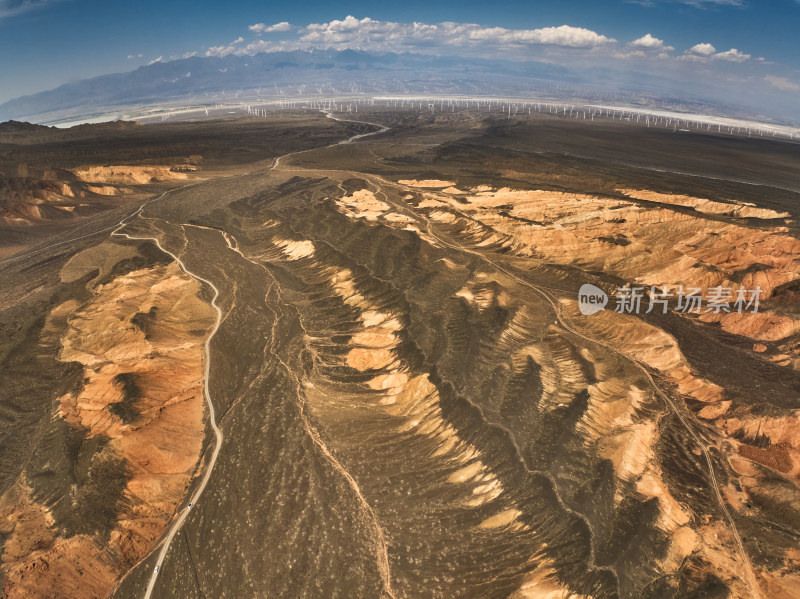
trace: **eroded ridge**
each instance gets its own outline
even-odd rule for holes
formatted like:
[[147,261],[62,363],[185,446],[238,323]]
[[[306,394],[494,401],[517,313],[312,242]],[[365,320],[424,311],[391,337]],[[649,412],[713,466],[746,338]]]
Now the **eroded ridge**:
[[[694,201],[698,214],[676,213],[668,206],[599,196],[492,188],[458,188],[453,181],[404,181],[398,186],[374,176],[338,184],[342,194],[290,213],[273,212],[259,232],[249,229],[255,257],[285,280],[287,298],[300,312],[315,366],[305,385],[305,396],[329,442],[358,483],[388,534],[390,566],[400,595],[414,588],[415,575],[403,579],[418,545],[397,546],[410,520],[397,527],[400,511],[387,491],[397,484],[402,506],[403,494],[428,498],[437,507],[446,498],[481,520],[452,534],[447,543],[470,548],[475,530],[534,539],[525,549],[532,561],[506,572],[509,587],[534,593],[544,563],[564,585],[560,592],[652,597],[675,587],[700,588],[711,579],[741,598],[792,584],[781,581],[792,558],[777,567],[751,561],[753,548],[741,545],[742,517],[762,518],[742,493],[737,471],[755,459],[789,475],[795,468],[787,435],[792,420],[781,415],[776,449],[749,449],[747,438],[719,415],[748,410],[714,377],[702,376],[686,357],[676,338],[653,322],[610,311],[582,321],[574,299],[560,291],[551,305],[530,290],[540,276],[545,290],[563,286],[568,277],[550,267],[553,263],[609,272],[638,284],[672,281],[670,273],[683,272],[678,284],[705,286],[743,282],[764,286],[767,319],[794,318],[767,300],[794,278],[794,237],[775,220],[786,216]],[[584,574],[564,566],[565,560],[527,519],[529,505],[516,494],[532,480],[544,480],[552,492],[548,508],[581,531]],[[436,580],[434,572],[456,569],[458,551],[453,550],[453,562],[434,560],[430,575],[440,594],[475,592],[481,581]],[[673,227],[695,236],[672,252],[657,250]],[[405,475],[374,483],[395,457],[402,464],[421,464]],[[712,249],[746,237],[747,257]],[[714,216],[706,242],[696,237],[704,212]],[[775,267],[759,270],[751,265],[771,256]],[[566,330],[553,321],[554,309],[572,325]],[[467,497],[459,500],[455,486],[469,483]],[[698,266],[688,274],[678,265],[689,259]],[[581,585],[593,575],[599,583],[593,590]],[[740,577],[743,566],[757,574],[749,580]],[[695,327],[708,320],[683,316]],[[510,273],[530,270],[529,281]],[[659,374],[657,384],[640,367]],[[436,462],[452,463],[453,472]],[[440,470],[444,485],[431,472]],[[425,527],[444,533],[429,521]]]
[[[470,405],[437,377],[409,336],[409,308],[401,295],[331,249],[289,235],[278,222],[265,223],[272,248],[252,256],[271,268],[290,272],[298,280],[284,295],[299,309],[310,348],[315,357],[314,371],[305,379],[303,394],[330,445],[357,481],[389,538],[389,565],[399,596],[414,596],[419,593],[449,596],[482,592],[494,597],[523,588],[525,593],[568,591],[557,583],[552,563],[574,555],[573,578],[584,581],[584,596],[616,596],[614,572],[591,564],[586,522],[560,504],[548,476],[525,469],[503,431],[494,429],[477,414],[463,418],[457,413]],[[469,565],[479,556],[483,565],[477,572]],[[549,505],[552,512],[545,518],[541,505]],[[393,473],[389,480],[384,474],[387,468]]]
[[[773,340],[770,359],[784,366],[793,366],[782,351],[796,346],[797,312],[787,307],[786,293],[795,285],[798,239],[787,230],[788,215],[732,202],[727,204],[682,196],[666,196],[665,205],[688,205],[698,212],[726,217],[708,220],[687,212],[663,215],[664,194],[628,193],[655,203],[625,205],[624,201],[553,192],[484,188],[465,190],[403,195],[427,220],[427,230],[439,244],[466,247],[472,255],[486,254],[485,247],[498,259],[519,268],[522,263],[518,258],[580,267],[585,270],[609,272],[633,284],[656,284],[665,289],[686,285],[699,287],[748,285],[759,288],[767,299],[759,313],[702,313],[699,322],[719,322],[725,331],[763,341]],[[744,419],[770,426],[753,405],[739,400],[737,385],[748,386],[749,380],[730,380],[726,389],[698,375],[686,362],[673,336],[632,316],[605,312],[593,319],[582,319],[572,298],[563,300],[557,311],[567,314],[586,340],[598,339],[603,345],[660,372],[690,403],[701,419],[715,423],[711,439],[701,423],[692,425],[668,402],[695,451],[704,453],[704,461],[685,455],[698,480],[704,477],[712,487],[724,519],[712,526],[696,526],[697,513],[688,512],[674,522],[694,525],[675,528],[673,537],[696,562],[698,558],[715,569],[737,596],[759,596],[764,588],[781,594],[795,582],[781,581],[792,562],[790,550],[781,565],[765,564],[754,568],[750,555],[760,551],[756,546],[744,547],[736,520],[745,513],[756,520],[771,517],[767,511],[758,512],[747,498],[764,497],[756,486],[772,477],[763,470],[747,470],[737,454],[777,470],[786,481],[768,489],[773,501],[796,494],[796,479],[792,478],[798,448],[788,441],[799,411],[783,409],[784,401],[765,398],[765,403],[782,414],[772,420],[772,435],[768,436],[733,428],[721,413],[749,414]],[[640,484],[639,494],[658,496],[668,505],[669,494]],[[686,489],[684,502],[695,507],[702,501]],[[743,560],[746,584],[740,586],[735,572]],[[734,470],[753,476],[724,483]],[[729,460],[714,465],[712,454],[719,449]],[[702,536],[703,550],[692,549],[695,531]],[[676,243],[675,233],[681,236],[682,222],[690,241]],[[677,483],[664,465],[665,478],[674,490]],[[751,345],[754,353],[769,351],[762,342]],[[666,450],[677,439],[671,434],[668,443],[656,443]],[[718,552],[721,530],[727,550]],[[753,447],[754,441],[770,447],[766,450]],[[766,226],[757,220],[771,220]],[[747,486],[743,496],[740,485]]]
[[[101,273],[87,283],[87,299],[70,299],[52,309],[44,329],[44,342],[60,345],[59,360],[79,364],[83,373],[79,387],[56,400],[56,427],[65,432],[51,434],[52,450],[62,442],[79,447],[71,473],[56,464],[25,472],[0,500],[4,529],[8,537],[2,557],[5,574],[5,597],[57,596],[90,597],[106,595],[118,578],[150,551],[177,509],[196,470],[205,435],[203,394],[204,341],[215,320],[209,304],[199,298],[200,285],[180,270],[174,262],[166,261],[143,267],[133,266],[147,261],[123,259],[117,244],[110,243],[74,257],[64,270],[66,280],[79,278],[97,264]],[[116,253],[118,260],[98,261]],[[66,485],[63,496],[57,489]]]

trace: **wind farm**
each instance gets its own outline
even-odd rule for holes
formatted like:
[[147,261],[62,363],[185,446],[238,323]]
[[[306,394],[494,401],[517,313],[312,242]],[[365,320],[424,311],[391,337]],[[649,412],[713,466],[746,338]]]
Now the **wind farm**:
[[[387,110],[416,111],[422,114],[436,114],[462,112],[473,112],[518,119],[539,114],[590,121],[609,120],[647,127],[656,127],[683,132],[712,132],[736,136],[780,138],[792,141],[800,139],[800,127],[739,117],[691,112],[692,106],[677,106],[672,109],[589,103],[574,103],[563,100],[545,100],[504,96],[418,95],[354,95],[330,96],[322,95],[304,96],[301,91],[307,87],[302,85],[296,88],[298,95],[290,98],[281,93],[276,97],[262,96],[260,89],[253,97],[241,92],[232,102],[217,101],[211,104],[167,106],[161,105],[139,106],[134,109],[118,111],[97,116],[99,121],[117,118],[124,120],[139,120],[143,122],[161,122],[171,119],[217,118],[230,115],[246,115],[266,118],[284,111],[321,111],[344,113],[353,117],[366,110]],[[75,121],[52,121],[59,127],[73,125]]]

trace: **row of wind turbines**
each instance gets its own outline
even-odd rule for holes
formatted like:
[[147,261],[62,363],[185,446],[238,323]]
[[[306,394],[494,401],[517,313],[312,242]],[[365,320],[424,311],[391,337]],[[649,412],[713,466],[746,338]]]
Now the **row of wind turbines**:
[[239,109],[249,116],[266,117],[278,111],[295,110],[317,110],[350,114],[358,114],[360,106],[362,111],[388,110],[392,109],[439,115],[464,111],[480,112],[508,119],[531,117],[540,114],[587,121],[604,120],[619,121],[646,127],[657,127],[670,129],[676,132],[704,132],[742,136],[781,138],[800,141],[800,129],[723,117],[678,113],[654,109],[606,106],[590,104],[572,104],[554,101],[540,101],[485,97],[441,96],[352,96],[341,98],[281,99],[254,103],[240,102]]

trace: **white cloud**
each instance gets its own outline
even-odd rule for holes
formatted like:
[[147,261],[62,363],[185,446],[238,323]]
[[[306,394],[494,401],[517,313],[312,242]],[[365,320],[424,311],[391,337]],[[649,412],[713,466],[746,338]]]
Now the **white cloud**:
[[290,23],[283,21],[269,26],[263,23],[259,23],[249,26],[248,29],[253,32],[258,33],[283,32],[288,31],[292,28],[291,27]]
[[466,25],[450,39],[448,43],[460,43],[477,40],[499,43],[541,44],[577,48],[583,48],[606,44],[615,41],[588,29],[573,27],[565,25],[531,30],[513,30],[502,28],[484,28]]
[[635,47],[648,48],[662,48],[664,45],[664,41],[653,36],[649,32],[646,35],[638,39],[633,41],[630,45]]
[[764,77],[764,80],[772,86],[778,89],[786,91],[800,91],[800,85],[793,82],[784,77],[781,77],[768,75]]
[[688,53],[700,56],[709,56],[715,53],[716,51],[715,47],[709,43],[701,43],[695,45],[687,51]]
[[148,62],[148,65],[151,65],[155,63],[160,62],[163,60],[163,56],[160,56]]
[[435,25],[420,23],[403,23],[374,20],[370,18],[357,19],[351,15],[342,20],[335,20],[325,23],[307,25],[300,41],[331,47],[356,47],[370,49],[408,49],[412,47],[435,45],[452,45],[459,46],[483,44],[520,46],[539,45],[557,46],[568,48],[589,48],[614,43],[616,40],[587,29],[565,25],[535,29],[510,29],[498,27],[487,28],[476,24],[446,22]]
[[210,56],[223,57],[235,53],[239,54],[238,47],[245,39],[240,36],[228,44],[209,47],[205,53],[205,56],[210,57]]
[[143,56],[142,54],[138,54],[134,55],[133,54],[129,54],[127,57],[127,59],[139,59],[143,58]]
[[717,52],[715,47],[708,43],[702,43],[694,46],[688,50],[679,59],[684,60],[698,62],[706,62],[710,60],[719,60],[736,63],[742,63],[751,60],[752,56],[733,48],[723,52]]
[[632,54],[637,55],[643,50],[648,51],[658,51],[660,56],[676,49],[673,46],[665,45],[664,41],[651,35],[649,32],[646,35],[628,44],[631,48],[635,48],[637,52],[633,52]]
[[[327,23],[316,24],[312,23],[305,28],[305,33],[299,38],[303,41],[317,44],[358,46],[395,43],[405,43],[410,44],[433,40],[435,35],[440,31],[440,27],[436,25],[427,25],[419,23],[408,24],[374,20],[368,17],[359,20],[351,15],[342,20],[333,20]],[[459,26],[454,23],[443,23],[441,30],[443,35],[445,27],[452,29]]]
[[587,29],[564,25],[557,27],[550,27],[532,30],[511,30],[499,28],[480,30],[489,34],[485,39],[501,42],[507,41],[538,44],[546,44],[560,46],[582,48],[603,45],[615,42],[615,40]]
[[726,61],[739,63],[747,61],[751,59],[751,55],[743,53],[734,48],[727,51],[714,54],[712,58]]

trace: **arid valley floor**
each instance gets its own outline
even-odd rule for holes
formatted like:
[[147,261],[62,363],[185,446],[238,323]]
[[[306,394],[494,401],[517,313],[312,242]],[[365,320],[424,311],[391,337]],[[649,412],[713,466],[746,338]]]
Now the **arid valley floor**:
[[[59,130],[11,122],[0,125],[0,568],[4,598],[28,598],[506,598],[798,598],[800,589],[800,145],[768,139],[658,129],[617,122],[583,122],[547,115],[506,119],[466,111],[434,115],[378,109],[337,121],[310,110],[247,118],[155,124],[116,123]],[[759,312],[602,311],[586,317],[578,309],[578,289],[588,282],[612,295],[621,286],[762,289]]]

